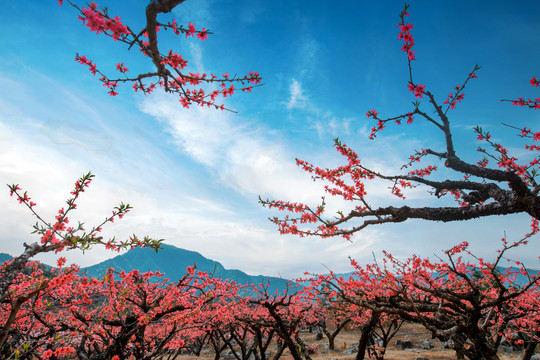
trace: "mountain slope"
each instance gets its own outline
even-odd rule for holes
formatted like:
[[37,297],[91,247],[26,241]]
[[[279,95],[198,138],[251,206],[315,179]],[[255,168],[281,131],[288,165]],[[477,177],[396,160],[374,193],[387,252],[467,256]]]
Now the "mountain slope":
[[0,264],[2,264],[6,261],[13,259],[14,258],[10,255],[5,253],[0,253]]
[[233,269],[226,269],[219,262],[206,258],[197,252],[186,250],[170,245],[162,244],[162,248],[157,252],[148,248],[137,248],[130,250],[126,253],[84,269],[88,276],[95,277],[102,277],[108,268],[112,267],[117,271],[130,271],[136,269],[141,272],[150,271],[158,271],[163,273],[172,281],[177,281],[184,275],[187,267],[196,265],[197,270],[214,274],[214,277],[218,277],[224,279],[232,280],[239,284],[269,282],[271,291],[279,290],[280,292],[285,289],[286,280],[274,277],[258,276],[251,276],[239,270]]

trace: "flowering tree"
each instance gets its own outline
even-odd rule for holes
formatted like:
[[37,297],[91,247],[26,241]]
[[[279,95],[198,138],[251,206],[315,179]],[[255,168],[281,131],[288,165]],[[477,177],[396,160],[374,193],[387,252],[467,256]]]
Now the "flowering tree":
[[[540,281],[540,274],[531,275],[520,261],[516,263],[516,267],[500,268],[502,260],[506,259],[506,253],[511,249],[524,244],[525,240],[521,240],[512,244],[503,239],[503,245],[494,262],[488,262],[481,258],[476,257],[467,250],[469,244],[463,243],[445,252],[447,260],[432,261],[414,256],[402,262],[387,252],[382,265],[376,264],[361,266],[353,260],[352,265],[356,268],[352,276],[347,279],[339,278],[332,274],[312,279],[313,284],[327,289],[334,297],[375,313],[400,316],[404,320],[420,323],[432,332],[432,336],[442,341],[452,340],[457,353],[463,354],[471,359],[498,360],[497,350],[505,334],[517,331],[533,334],[540,329],[536,305]],[[475,262],[466,261],[464,255],[475,257]],[[527,279],[524,283],[517,279],[520,275]],[[538,340],[529,339],[531,343]]]
[[[327,301],[330,299],[325,299],[324,303],[319,305],[322,312],[321,319],[319,323],[319,330],[325,335],[328,340],[328,350],[335,350],[335,338],[351,321],[350,315],[346,306],[339,302],[335,302]],[[317,293],[320,302],[325,297],[326,293]]]
[[163,278],[163,274],[149,272],[141,274],[137,271],[115,273],[112,269],[101,279],[89,279],[78,275],[71,271],[60,271],[61,276],[54,278],[55,288],[23,305],[17,320],[13,325],[7,345],[2,348],[6,358],[10,355],[47,358],[66,354],[87,360],[110,359],[158,359],[183,348],[189,331],[200,328],[199,315],[207,306],[220,300],[224,294],[235,295],[236,285],[213,278],[204,273],[189,272],[179,281],[172,283]]
[[[421,119],[441,132],[444,149],[425,148],[413,154],[396,175],[383,174],[369,168],[362,163],[354,150],[336,139],[335,147],[346,159],[346,165],[324,170],[308,162],[297,159],[297,164],[304,170],[312,174],[314,179],[327,181],[326,192],[353,204],[353,209],[349,213],[339,212],[336,218],[325,218],[325,202],[316,207],[300,203],[260,199],[262,205],[289,213],[285,217],[272,219],[282,234],[295,234],[301,236],[341,236],[349,240],[353,234],[371,225],[402,222],[413,218],[447,222],[496,215],[527,213],[532,217],[531,232],[513,245],[504,244],[495,261],[491,264],[478,257],[475,263],[465,262],[459,255],[467,250],[467,243],[462,244],[447,252],[448,260],[436,262],[414,256],[403,262],[386,253],[384,266],[374,264],[362,267],[353,261],[356,271],[354,276],[347,280],[337,278],[332,275],[313,280],[313,287],[327,286],[328,296],[353,304],[364,310],[364,334],[374,328],[379,316],[392,315],[422,324],[441,340],[453,339],[457,353],[473,359],[497,359],[497,348],[510,325],[515,332],[522,326],[528,342],[534,345],[538,322],[534,305],[527,307],[528,299],[537,296],[539,277],[530,275],[521,263],[517,271],[509,269],[501,274],[497,269],[504,253],[515,246],[526,244],[528,238],[539,231],[540,207],[539,186],[536,180],[540,163],[539,146],[534,143],[540,140],[540,133],[527,128],[510,127],[521,132],[529,158],[521,161],[510,154],[506,147],[491,139],[491,135],[480,127],[475,127],[476,137],[487,145],[478,149],[483,157],[476,163],[467,162],[458,155],[454,146],[450,118],[451,110],[464,99],[464,89],[480,68],[476,65],[461,84],[457,86],[444,100],[440,100],[425,86],[413,78],[414,40],[411,34],[412,24],[406,23],[408,4],[400,14],[399,37],[403,42],[402,50],[407,54],[409,73],[408,88],[415,98],[428,100],[430,109],[426,111],[419,100],[415,101],[412,109],[395,116],[383,117],[374,109],[367,111],[367,118],[377,121],[370,135],[371,140],[389,124],[413,123],[415,119]],[[450,207],[448,201],[441,201],[437,207],[374,206],[367,200],[366,183],[375,180],[390,182],[390,193],[405,200],[404,190],[423,185],[438,199],[452,194],[458,204]],[[509,101],[514,105],[540,110],[540,98],[533,100],[518,99]],[[438,159],[448,169],[437,179],[437,166],[433,164],[422,167],[417,165],[428,159]],[[518,272],[528,278],[526,284],[515,283]],[[531,85],[537,88],[540,84],[536,78],[531,78]],[[364,336],[358,344],[365,344],[367,340]],[[359,351],[358,357],[363,358],[364,354]]]
[[67,208],[63,207],[59,210],[54,222],[46,222],[36,211],[36,203],[32,201],[27,192],[23,192],[18,185],[8,185],[11,196],[15,196],[19,203],[25,205],[38,220],[34,227],[33,233],[37,233],[41,237],[41,241],[28,244],[24,244],[25,249],[24,253],[3,266],[2,269],[3,275],[0,279],[0,300],[4,298],[7,290],[15,277],[25,266],[28,260],[39,253],[54,252],[77,248],[85,250],[95,245],[100,244],[114,250],[137,246],[148,246],[157,249],[161,240],[153,240],[146,237],[140,240],[135,236],[125,241],[118,241],[114,239],[106,241],[99,234],[103,225],[121,218],[130,211],[131,207],[127,204],[122,203],[113,210],[111,215],[107,217],[99,224],[86,231],[84,224],[79,222],[77,226],[69,226],[69,220],[68,215],[77,208],[77,201],[79,197],[91,183],[95,175],[87,173],[76,181],[74,190],[69,194],[73,196],[66,201]]
[[[205,344],[213,349],[214,353],[214,359],[217,360],[222,357],[222,353],[227,347],[232,348],[231,330],[235,331],[236,315],[241,309],[247,311],[250,309],[243,309],[244,300],[239,303],[235,301],[237,290],[220,298],[221,302],[214,302],[210,304],[205,309],[192,319],[193,323],[198,324],[197,328],[191,329],[187,332],[188,343],[194,343],[201,347]],[[251,355],[251,350],[246,348],[246,333],[241,330],[234,333],[234,336],[241,334],[237,339],[241,342],[239,353],[235,349],[231,349],[236,356],[241,356],[247,352]]]
[[[383,359],[386,348],[390,340],[400,327],[401,321],[394,316],[385,313],[377,309],[369,308],[362,305],[363,294],[357,293],[349,293],[350,297],[344,296],[342,290],[346,287],[351,289],[357,286],[364,287],[364,291],[378,297],[385,289],[381,286],[377,286],[375,281],[371,287],[366,283],[360,283],[356,272],[347,279],[337,276],[332,272],[328,275],[313,275],[309,278],[301,280],[310,283],[304,290],[311,293],[321,303],[320,310],[323,315],[332,319],[336,327],[333,332],[327,329],[323,330],[329,340],[329,348],[334,349],[334,338],[347,323],[359,330],[358,351],[356,355],[356,360],[364,360],[366,353],[372,358]],[[383,342],[380,347],[374,340],[374,335],[377,327],[381,330]]]
[[[17,275],[0,305],[0,323],[2,327],[0,333],[0,357],[8,359],[12,357],[19,358],[28,358],[43,353],[48,341],[54,333],[33,317],[33,312],[39,312],[45,309],[50,309],[48,300],[53,293],[60,292],[64,284],[71,282],[75,279],[76,267],[67,268],[62,271],[51,270],[49,275],[39,267],[37,262],[28,262],[22,272]],[[58,353],[63,352],[68,348],[63,342],[58,341]]]
[[261,308],[265,317],[271,321],[270,323],[282,343],[289,349],[291,357],[295,360],[311,360],[309,354],[310,350],[307,345],[299,336],[299,329],[315,325],[318,321],[319,316],[315,300],[312,293],[308,292],[295,290],[293,283],[288,283],[286,288],[282,294],[270,294],[266,285],[260,284],[253,287],[254,294],[249,300],[250,303]]
[[[225,309],[220,309],[219,314],[219,318],[226,321],[221,323],[216,329],[221,339],[227,346],[231,354],[238,360],[247,360],[252,357],[258,360],[266,360],[268,348],[276,334],[273,323],[264,308],[249,303],[249,297],[241,297],[237,299],[229,299]],[[283,346],[278,350],[276,360],[282,354]]]
[[[262,306],[245,306],[240,313],[236,317],[239,327],[244,327],[251,334],[252,342],[250,347],[256,360],[270,360],[268,349],[273,340],[276,340],[276,333],[275,325],[267,311]],[[280,358],[286,347],[286,343],[282,342],[278,346],[275,353],[271,357],[272,360],[276,360]]]
[[[361,162],[356,152],[335,138],[335,149],[346,158],[346,164],[335,168],[324,169],[305,161],[297,159],[297,165],[312,174],[314,180],[323,180],[329,183],[325,188],[326,192],[353,204],[353,209],[347,213],[339,212],[337,217],[328,218],[324,216],[325,202],[316,207],[300,203],[259,199],[263,206],[293,213],[282,218],[274,217],[272,221],[277,224],[281,233],[286,234],[329,236],[340,235],[349,240],[354,233],[371,225],[402,222],[411,219],[420,219],[445,222],[472,219],[481,217],[519,213],[528,213],[533,219],[533,227],[537,227],[540,216],[540,198],[538,194],[540,187],[536,180],[540,164],[539,149],[540,131],[535,132],[528,128],[521,129],[521,136],[529,142],[524,146],[531,155],[529,159],[520,162],[510,154],[507,148],[491,139],[491,135],[480,127],[475,128],[478,139],[485,142],[486,147],[477,149],[484,155],[477,163],[467,162],[459,156],[454,146],[450,118],[451,110],[464,99],[464,90],[469,81],[476,78],[480,66],[475,66],[462,83],[454,88],[443,101],[413,77],[412,64],[415,59],[413,38],[410,31],[413,25],[406,22],[408,4],[400,14],[399,37],[403,42],[402,50],[406,53],[409,69],[409,79],[408,88],[416,98],[428,100],[427,110],[420,100],[415,101],[411,109],[395,116],[384,117],[374,109],[367,111],[367,118],[376,120],[369,139],[374,139],[379,132],[392,123],[400,125],[404,122],[411,124],[415,119],[426,122],[440,131],[445,146],[441,149],[426,148],[411,155],[408,162],[401,167],[400,173],[393,175],[384,174],[369,168]],[[366,183],[374,180],[389,181],[391,194],[405,200],[404,190],[424,185],[432,195],[439,199],[452,194],[457,202],[457,206],[449,206],[448,202],[439,202],[440,206],[430,207],[390,206],[373,206],[367,198]],[[534,100],[520,98],[516,100],[505,100],[517,105],[540,110],[540,98]],[[428,159],[440,160],[449,171],[436,178],[437,165],[417,166]],[[531,85],[539,87],[539,80],[532,78]],[[452,177],[446,178],[448,172]]]
[[[75,351],[73,346],[54,348],[51,339],[61,332],[78,325],[85,335],[73,338],[81,340],[75,352],[83,358],[92,358],[93,352],[102,356],[117,353],[120,358],[128,356],[117,349],[123,348],[139,358],[156,357],[167,342],[171,344],[182,327],[174,323],[171,328],[164,325],[166,332],[160,340],[146,340],[145,329],[155,330],[144,321],[162,321],[163,316],[178,312],[183,309],[175,308],[168,313],[163,313],[163,302],[170,305],[172,298],[149,293],[159,293],[163,288],[152,288],[144,275],[131,274],[120,281],[111,280],[107,283],[90,281],[91,287],[82,289],[83,294],[93,286],[94,296],[106,296],[109,301],[117,301],[119,296],[124,296],[123,301],[134,306],[127,318],[117,319],[100,317],[111,310],[110,316],[121,315],[118,309],[96,307],[87,294],[77,301],[73,296],[77,290],[61,292],[61,297],[56,296],[68,276],[75,276],[76,266],[67,272],[44,274],[28,261],[35,255],[52,251],[59,252],[75,248],[85,250],[97,245],[104,245],[107,249],[117,250],[142,246],[149,246],[157,250],[162,240],[140,239],[135,236],[125,241],[105,240],[99,234],[103,225],[123,217],[132,208],[127,204],[121,204],[102,222],[91,228],[85,228],[83,223],[70,227],[68,214],[75,210],[78,197],[92,181],[93,175],[89,172],[78,180],[66,207],[60,209],[54,221],[48,223],[35,211],[36,203],[17,185],[8,185],[12,196],[27,207],[38,220],[33,231],[40,236],[42,241],[24,245],[25,251],[20,256],[0,266],[0,316],[2,323],[0,330],[0,354],[7,356],[37,356],[41,358],[61,356]],[[261,78],[257,72],[250,72],[244,76],[201,74],[184,71],[189,62],[171,48],[165,55],[159,50],[157,33],[161,30],[205,40],[211,32],[205,28],[196,29],[195,24],[178,25],[175,19],[163,24],[158,21],[158,15],[169,12],[186,0],[151,0],[146,8],[146,26],[136,33],[117,16],[110,16],[106,8],[99,8],[95,2],[81,8],[72,1],[65,1],[78,10],[80,19],[91,31],[111,37],[115,41],[126,44],[129,49],[136,48],[153,63],[155,71],[131,75],[124,62],[116,63],[117,76],[107,76],[92,60],[77,54],[74,60],[88,67],[93,75],[99,74],[100,80],[112,97],[117,95],[117,89],[122,83],[131,84],[135,92],[150,93],[158,86],[167,92],[178,95],[180,103],[186,108],[193,104],[225,110],[224,104],[217,103],[217,96],[230,97],[237,90],[251,92],[252,88],[260,85]],[[51,318],[53,313],[47,310],[51,299],[55,300],[57,305],[86,300],[91,306],[81,312],[69,307],[70,321],[61,321],[59,317]],[[157,314],[146,315],[146,320],[132,317],[155,307]],[[114,337],[122,333],[134,335],[135,343],[127,347],[131,337]],[[72,279],[71,283],[88,286],[86,281]],[[185,284],[177,283],[174,288],[178,292]],[[114,341],[108,343],[105,336],[113,337]],[[153,303],[146,303],[149,297],[155,297]],[[57,4],[62,5],[64,1],[59,0]],[[58,265],[63,266],[64,258]],[[138,301],[137,296],[145,297]]]
[[[0,268],[0,302],[8,306],[1,309],[5,320],[0,331],[0,348],[3,352],[9,336],[13,334],[11,328],[23,305],[31,300],[35,302],[51,294],[65,279],[66,275],[61,273],[46,277],[42,272],[31,270],[28,276],[23,271],[29,267],[28,261],[37,254],[51,252],[59,252],[70,249],[80,249],[85,250],[97,245],[102,245],[110,249],[117,250],[139,246],[148,246],[158,250],[161,240],[154,240],[147,237],[140,239],[134,236],[127,240],[119,241],[113,238],[107,241],[98,235],[105,224],[121,218],[130,211],[131,207],[127,204],[122,203],[113,210],[111,215],[106,217],[102,222],[86,230],[84,224],[79,222],[76,226],[69,226],[70,221],[68,216],[77,208],[77,201],[79,197],[91,183],[94,175],[87,173],[77,180],[74,189],[71,193],[72,197],[65,202],[67,206],[60,209],[53,222],[47,222],[36,211],[37,204],[30,198],[27,192],[23,192],[18,185],[8,185],[11,195],[16,197],[19,203],[25,205],[38,220],[34,227],[34,232],[40,236],[40,241],[29,244],[24,243],[25,251],[17,257],[3,264]],[[62,266],[66,259],[60,258],[58,265]]]
[[[172,49],[165,53],[160,52],[158,38],[159,30],[170,31],[176,35],[183,35],[187,38],[196,36],[201,40],[206,40],[211,32],[205,28],[197,30],[194,23],[185,26],[177,24],[176,19],[166,23],[162,23],[157,20],[158,15],[168,13],[186,0],[151,0],[146,8],[146,27],[135,33],[130,27],[122,23],[119,16],[110,16],[106,8],[99,8],[95,2],[81,8],[71,1],[65,1],[77,9],[80,14],[79,18],[91,31],[111,37],[115,41],[126,44],[129,51],[133,48],[137,49],[152,62],[156,70],[149,72],[130,75],[128,67],[123,62],[116,64],[116,69],[120,75],[111,77],[102,72],[93,61],[84,56],[77,54],[75,60],[81,64],[87,66],[93,75],[99,74],[100,80],[109,91],[110,96],[117,96],[117,88],[121,83],[131,84],[135,92],[140,91],[145,94],[149,94],[158,86],[163,88],[165,92],[176,94],[183,107],[188,108],[193,104],[224,110],[226,106],[217,103],[217,96],[232,96],[236,90],[251,92],[252,88],[261,84],[261,78],[257,72],[250,72],[244,76],[230,76],[228,72],[221,75],[192,73],[184,70],[188,65],[188,61]],[[210,85],[205,90],[201,85],[205,84]],[[59,0],[59,6],[64,2]],[[235,89],[235,84],[240,87]]]

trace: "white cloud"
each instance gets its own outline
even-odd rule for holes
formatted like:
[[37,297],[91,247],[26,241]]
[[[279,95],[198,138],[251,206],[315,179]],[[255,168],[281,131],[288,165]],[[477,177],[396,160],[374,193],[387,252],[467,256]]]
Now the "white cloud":
[[[38,204],[37,209],[49,220],[62,205],[77,177],[91,169],[98,175],[95,182],[79,203],[79,211],[72,217],[93,224],[101,220],[121,201],[129,202],[135,209],[120,222],[104,228],[105,235],[124,239],[133,234],[166,239],[168,243],[199,252],[222,263],[229,268],[238,268],[253,274],[297,276],[305,271],[326,272],[323,264],[336,271],[350,271],[347,255],[366,263],[372,261],[372,249],[379,255],[381,249],[391,249],[396,256],[410,256],[412,242],[418,253],[430,255],[479,233],[474,228],[478,223],[490,231],[482,233],[479,249],[491,248],[499,236],[495,219],[490,222],[472,222],[455,229],[451,225],[417,221],[404,224],[391,224],[384,228],[372,227],[355,236],[356,242],[350,244],[342,239],[299,238],[279,235],[275,227],[263,218],[277,213],[256,206],[257,195],[317,205],[323,194],[322,183],[311,181],[310,176],[295,165],[294,157],[299,153],[298,143],[287,142],[286,134],[268,130],[268,126],[230,113],[195,107],[184,111],[173,96],[158,95],[146,97],[139,105],[142,111],[152,116],[146,125],[139,121],[134,129],[129,113],[69,90],[41,78],[50,93],[62,96],[41,98],[41,94],[14,80],[2,76],[11,85],[0,92],[0,105],[3,109],[0,119],[0,177],[3,182],[20,184]],[[392,173],[407,155],[397,149],[418,147],[416,142],[401,135],[380,136],[376,142],[366,142],[367,134],[348,134],[354,119],[344,119],[314,106],[302,88],[302,82],[291,78],[289,104],[325,134],[336,134],[358,151],[365,164],[384,173]],[[7,225],[0,229],[1,252],[21,253],[23,241],[36,241],[30,231],[35,219],[9,195],[7,188],[0,195],[4,205],[0,210],[0,216]],[[322,150],[313,150],[307,159],[320,166],[333,167],[343,163],[342,157],[329,145]],[[115,255],[100,248],[85,253],[67,252],[68,261],[90,265]],[[381,206],[400,201],[388,195],[387,183],[378,183],[368,188],[370,200]],[[349,205],[327,195],[329,215]],[[200,48],[194,45],[191,49],[193,63],[199,72],[202,68]],[[507,222],[508,229],[523,228],[523,223],[513,219]],[[536,252],[524,250],[518,257],[528,259]],[[154,118],[159,119],[170,136],[165,137]],[[55,255],[39,257],[48,263],[54,263]],[[414,199],[425,193],[419,190],[412,193]],[[104,114],[116,114],[113,122]],[[181,150],[173,153],[170,143]],[[444,233],[433,242],[433,234]]]
[[[96,166],[98,176],[89,191],[82,197],[74,221],[80,216],[82,221],[92,224],[103,219],[118,202],[124,200],[135,206],[133,212],[120,222],[105,227],[104,235],[123,239],[134,233],[140,236],[148,235],[155,238],[165,238],[170,244],[196,251],[221,262],[228,268],[237,268],[252,274],[281,275],[285,277],[298,276],[305,271],[321,273],[327,270],[322,264],[336,271],[345,272],[350,270],[347,255],[366,263],[372,261],[372,249],[379,257],[381,248],[393,249],[396,256],[410,256],[410,242],[401,234],[408,233],[407,238],[414,237],[418,252],[439,253],[442,246],[455,244],[456,238],[463,239],[468,236],[467,231],[454,232],[449,224],[444,233],[455,235],[433,242],[431,238],[440,225],[427,222],[401,225],[390,225],[382,231],[375,227],[362,232],[353,244],[340,239],[299,238],[279,235],[274,226],[263,220],[255,220],[262,214],[271,213],[261,208],[261,213],[248,216],[240,209],[235,209],[226,201],[219,201],[204,195],[194,186],[194,178],[176,187],[171,187],[170,178],[183,178],[183,174],[176,169],[152,146],[141,147],[142,142],[129,149],[122,148],[122,157],[110,157],[110,153],[81,147],[75,142],[55,144],[40,130],[32,134],[1,121],[0,126],[0,177],[7,183],[19,183],[38,204],[37,209],[45,214],[46,219],[52,218],[70,191],[74,181],[89,165]],[[234,119],[223,112],[180,112],[182,116],[177,117],[179,107],[175,100],[156,97],[145,106],[162,111],[174,105],[174,111],[161,113],[166,124],[180,126],[189,114],[193,114],[191,131],[178,131],[175,136],[181,149],[191,149],[193,157],[214,171],[222,182],[247,196],[265,192],[280,199],[303,200],[313,203],[322,194],[320,184],[310,181],[309,176],[295,166],[286,147],[280,144],[278,139],[269,138],[262,129],[250,129],[246,126],[231,125]],[[0,209],[0,215],[9,226],[0,229],[2,251],[17,254],[22,251],[22,242],[36,240],[29,232],[35,220],[26,209],[10,198],[7,189],[1,194],[5,207]],[[84,254],[74,251],[66,253],[68,261],[87,266],[115,255],[101,248],[97,248]],[[485,236],[483,245],[488,248],[498,235],[495,230]],[[202,134],[209,133],[216,126],[221,127],[209,143]],[[197,145],[195,140],[201,140],[202,153],[195,151],[185,144]],[[117,143],[123,143],[122,135],[114,132],[109,134]],[[51,254],[39,258],[48,263],[54,263],[55,256]],[[85,136],[83,129],[76,136]],[[332,161],[340,161],[337,155]]]
[[301,83],[297,80],[293,78],[291,84],[289,88],[290,96],[288,101],[286,105],[289,110],[293,109],[298,108],[302,109],[306,107],[307,98],[303,95],[303,91],[301,87]]
[[[308,29],[304,34],[297,47],[297,52],[295,56],[296,62],[296,69],[295,73],[299,74],[301,78],[307,78],[312,79],[319,78],[319,81],[324,75],[321,71],[321,58],[325,58],[321,54],[321,50],[324,46],[323,44],[313,38]],[[302,25],[307,25],[307,22]]]
[[[222,262],[225,266],[250,272],[291,277],[312,269],[309,264],[325,262],[331,267],[347,257],[335,243],[313,239],[291,239],[280,236],[273,225],[262,219],[271,213],[256,204],[256,195],[295,201],[316,202],[321,194],[321,185],[312,182],[307,174],[296,167],[293,154],[274,133],[229,113],[196,108],[184,112],[174,98],[165,96],[148,97],[141,105],[143,110],[161,119],[171,134],[172,141],[185,153],[209,169],[203,170],[193,166],[185,169],[172,159],[177,155],[164,152],[152,143],[154,136],[141,127],[132,129],[122,125],[122,112],[93,101],[92,107],[76,96],[61,97],[46,105],[40,103],[39,98],[30,97],[25,100],[20,94],[29,94],[25,86],[18,86],[19,91],[3,97],[10,105],[0,118],[0,178],[7,183],[19,183],[38,205],[36,209],[47,220],[52,219],[67,198],[76,178],[91,169],[97,176],[91,187],[78,201],[78,210],[70,217],[72,221],[80,220],[91,226],[103,220],[120,201],[129,202],[135,209],[120,222],[104,227],[103,236],[124,239],[133,234],[167,239],[168,243],[196,251]],[[0,209],[0,215],[9,226],[0,229],[1,251],[17,255],[23,251],[22,243],[37,241],[38,237],[30,234],[35,218],[5,190],[2,195],[4,207]],[[87,266],[116,255],[99,247],[84,253],[73,251],[62,254],[71,262]],[[259,213],[233,208],[230,202],[238,203],[233,192],[227,193],[227,187],[247,197]],[[44,120],[24,104],[26,100],[44,108],[63,109],[55,112],[54,120]],[[94,108],[102,108],[104,113],[116,113],[120,123],[117,127],[106,126]],[[47,254],[38,258],[52,265],[59,255]],[[20,127],[10,120],[16,118],[25,122]],[[75,123],[68,121],[72,113],[76,115]],[[76,123],[78,118],[85,118],[84,125]],[[54,91],[54,81],[46,86]],[[208,173],[214,174],[214,179],[206,179]]]
[[320,186],[315,185],[295,164],[294,154],[288,152],[284,146],[280,145],[280,137],[271,138],[265,135],[265,129],[230,113],[195,106],[187,110],[182,109],[176,101],[170,97],[158,95],[143,100],[140,110],[155,117],[165,124],[175,143],[181,151],[188,154],[197,161],[209,167],[223,184],[246,196],[263,195],[290,198],[297,197],[301,194],[311,194],[320,193]]
[[171,97],[165,95],[157,94],[156,95],[146,98],[141,102],[141,110],[146,113],[153,116],[161,121],[166,125],[166,129],[171,135],[174,143],[181,149],[186,152],[196,160],[206,165],[213,166],[215,165],[227,144],[234,135],[234,129],[229,126],[228,121],[229,114],[224,112],[202,108],[193,105],[191,109],[182,111],[180,103]]
[[350,134],[350,122],[357,120],[353,118],[338,118],[330,111],[324,111],[315,105],[304,92],[301,82],[294,78],[292,78],[289,88],[289,93],[290,95],[286,104],[285,104],[288,110],[301,110],[300,116],[306,116],[308,126],[317,132],[319,139],[327,138],[330,136],[334,138],[340,136],[345,136]]
[[192,42],[189,43],[190,57],[190,61],[189,59],[190,65],[190,69],[192,69],[192,72],[199,72],[203,73],[205,72],[204,67],[202,60],[202,50],[200,45],[196,43]]
[[313,128],[317,133],[318,137],[320,140],[339,137],[340,138],[345,137],[351,134],[351,123],[357,120],[354,118],[344,118],[340,119],[335,116],[329,112],[317,117],[313,116],[310,116],[307,118],[311,128]]

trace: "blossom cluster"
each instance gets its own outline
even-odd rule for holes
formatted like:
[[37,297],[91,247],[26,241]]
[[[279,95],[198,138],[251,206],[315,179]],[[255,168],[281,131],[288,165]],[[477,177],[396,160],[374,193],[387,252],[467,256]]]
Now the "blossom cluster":
[[119,17],[110,18],[96,8],[99,6],[94,2],[90,3],[88,8],[82,8],[81,11],[82,16],[78,18],[92,31],[98,33],[108,33],[110,30],[110,35],[115,41],[130,34],[129,28],[121,22]]
[[416,52],[411,49],[414,45],[414,39],[410,33],[410,31],[413,27],[413,24],[405,23],[405,16],[409,16],[409,12],[408,14],[407,11],[408,6],[406,5],[404,10],[400,14],[401,22],[397,25],[401,32],[397,35],[399,39],[403,40],[404,43],[401,49],[402,50],[407,53],[408,58],[409,62],[415,60],[414,52]]
[[422,98],[422,96],[425,90],[425,85],[415,85],[411,83],[409,83],[408,86],[409,91],[413,92],[414,96],[418,98]]
[[451,108],[451,109],[455,109],[457,103],[462,101],[464,98],[464,94],[459,92],[462,88],[461,89],[461,85],[457,85],[455,88],[456,92],[457,91],[455,95],[452,93],[449,94],[447,99],[445,100],[444,104],[449,104]]
[[[530,98],[526,100],[525,99],[524,97],[520,97],[516,99],[518,100],[500,100],[503,101],[509,101],[514,105],[531,108],[532,109],[540,109],[540,97],[535,99],[534,100]],[[540,79],[535,78],[537,77],[532,77],[530,81],[530,84],[534,87],[539,87],[540,85]]]
[[[196,36],[201,41],[207,39],[211,32],[205,28],[199,31],[191,21],[187,27],[177,24],[176,20],[163,24],[154,21],[156,31],[149,35],[149,31],[145,28],[138,34],[134,33],[130,28],[122,23],[120,17],[111,17],[105,8],[99,10],[97,5],[94,1],[87,7],[80,8],[69,1],[67,1],[81,13],[79,17],[90,30],[99,34],[102,33],[128,45],[130,50],[135,44],[143,54],[151,59],[157,71],[131,76],[126,75],[128,69],[123,62],[116,65],[116,70],[125,76],[118,78],[110,78],[97,68],[96,64],[89,60],[84,56],[76,55],[76,61],[84,65],[88,66],[93,75],[100,74],[100,80],[110,96],[118,96],[117,87],[122,83],[131,83],[135,92],[140,91],[145,94],[149,94],[158,86],[163,88],[166,92],[179,94],[179,102],[187,109],[193,104],[225,110],[225,104],[216,104],[216,98],[220,93],[223,97],[232,96],[237,89],[246,92],[251,92],[252,88],[261,84],[261,76],[256,72],[250,72],[244,76],[236,76],[230,77],[227,73],[220,77],[213,74],[185,73],[181,71],[188,66],[188,61],[184,57],[171,49],[166,55],[162,55],[157,47],[157,38],[149,39],[162,29],[172,30],[175,35],[185,34],[186,38]],[[216,90],[212,85],[215,81],[220,84],[220,89]],[[211,90],[200,88],[201,84],[206,84]],[[200,87],[193,89],[187,88],[188,85]],[[241,84],[240,88],[232,83]],[[152,77],[158,80],[151,81]]]

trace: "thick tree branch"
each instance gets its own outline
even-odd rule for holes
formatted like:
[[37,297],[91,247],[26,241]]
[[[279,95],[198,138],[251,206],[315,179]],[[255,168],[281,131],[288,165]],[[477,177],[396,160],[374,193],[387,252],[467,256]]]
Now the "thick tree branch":
[[148,35],[150,55],[154,64],[158,70],[158,73],[163,74],[165,68],[161,61],[161,59],[158,47],[157,32],[156,30],[157,26],[157,15],[161,13],[168,13],[178,5],[184,2],[186,0],[151,0],[146,9],[146,17],[147,23],[146,30]]

